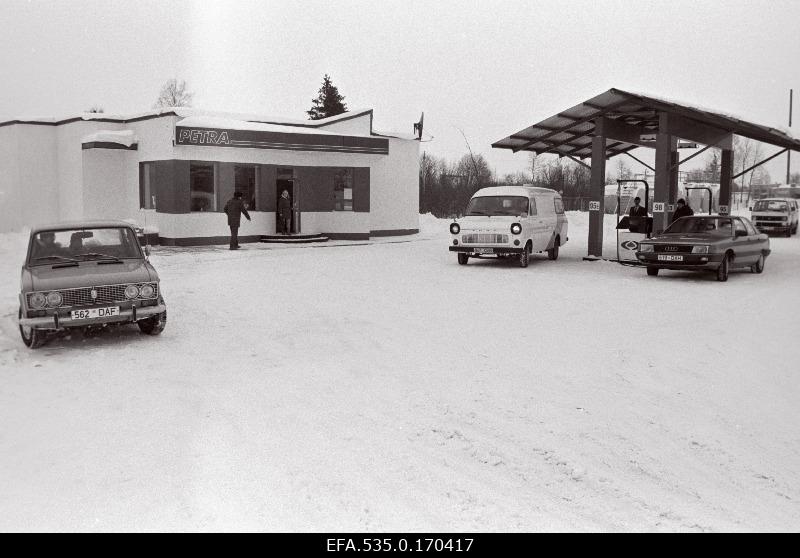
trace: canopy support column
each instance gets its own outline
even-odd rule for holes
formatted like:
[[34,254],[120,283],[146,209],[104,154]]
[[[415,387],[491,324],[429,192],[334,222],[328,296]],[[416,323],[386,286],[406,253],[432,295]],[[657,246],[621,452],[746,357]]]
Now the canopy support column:
[[[673,169],[671,168],[677,157],[677,139],[666,131],[669,130],[667,113],[660,113],[659,118],[659,131],[656,137],[656,145],[653,202],[653,232],[657,233],[664,230],[669,223],[668,219],[667,204],[674,196],[672,189],[673,183]],[[675,182],[675,195],[677,192],[677,172],[674,176]]]
[[602,258],[604,203],[606,164],[606,140],[602,117],[596,120],[595,134],[592,140],[591,173],[590,194],[589,221],[588,258]]
[[[718,204],[719,204],[719,214],[727,214],[730,210],[730,205],[733,168],[733,149],[723,149],[721,157],[720,186]],[[726,207],[727,211],[723,211]]]

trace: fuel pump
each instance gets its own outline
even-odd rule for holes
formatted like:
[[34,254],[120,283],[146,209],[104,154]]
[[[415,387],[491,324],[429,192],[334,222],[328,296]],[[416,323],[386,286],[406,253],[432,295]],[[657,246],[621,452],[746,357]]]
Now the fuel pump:
[[649,183],[641,179],[617,180],[617,224],[616,228],[617,236],[617,262],[623,265],[640,265],[636,256],[640,241],[651,236],[652,224],[652,219],[649,215],[636,222],[632,223],[629,215],[621,215],[622,208],[621,195],[623,184],[630,183],[640,183],[644,185],[645,194],[643,207],[648,211],[649,203]]

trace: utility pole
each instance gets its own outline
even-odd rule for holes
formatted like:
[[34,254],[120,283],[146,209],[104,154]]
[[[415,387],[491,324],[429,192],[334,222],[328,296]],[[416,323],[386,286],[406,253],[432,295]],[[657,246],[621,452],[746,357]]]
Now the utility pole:
[[[786,183],[787,185],[790,184],[790,179],[791,157],[791,150],[787,150],[787,160]],[[792,123],[792,111],[793,91],[794,90],[790,89],[789,102],[789,126],[791,129]]]

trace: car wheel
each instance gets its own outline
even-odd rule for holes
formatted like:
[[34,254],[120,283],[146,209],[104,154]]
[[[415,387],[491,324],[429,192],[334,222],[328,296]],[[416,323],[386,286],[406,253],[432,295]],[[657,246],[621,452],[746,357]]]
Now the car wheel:
[[647,268],[647,275],[650,276],[657,276],[659,272],[659,268],[650,266],[648,267]]
[[529,251],[530,245],[526,245],[519,257],[519,263],[520,267],[524,268],[528,267],[529,261],[529,257],[530,253]]
[[[19,328],[21,337],[25,345],[31,349],[36,349],[43,345],[46,339],[46,334],[42,331],[32,327],[27,327],[20,325]],[[18,317],[22,318],[22,308],[19,309]]]
[[787,228],[784,234],[785,237],[791,237],[792,233],[790,228]]
[[560,241],[558,237],[555,238],[554,244],[552,249],[547,250],[548,258],[551,260],[557,260],[559,253],[559,249]]
[[761,274],[764,270],[765,262],[765,258],[763,254],[761,254],[757,262],[752,266],[751,267],[751,272],[756,273]]
[[144,333],[148,335],[159,335],[165,328],[167,320],[167,311],[137,322],[139,329]]
[[729,273],[730,259],[730,255],[726,254],[723,259],[717,271],[717,281],[724,282],[728,280]]
[[468,263],[469,255],[465,253],[458,253],[457,256],[458,261],[459,265],[465,265]]

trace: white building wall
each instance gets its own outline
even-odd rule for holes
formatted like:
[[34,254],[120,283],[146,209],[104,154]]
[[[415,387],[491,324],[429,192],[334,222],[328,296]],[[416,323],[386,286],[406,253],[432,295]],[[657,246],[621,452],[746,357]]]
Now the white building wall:
[[82,120],[75,122],[61,125],[56,127],[58,192],[60,220],[76,220],[84,218],[83,173],[83,154],[81,138],[85,136],[100,130],[117,130],[126,129],[124,124],[110,122],[101,122],[90,120]]
[[12,169],[11,178],[2,189],[13,199],[8,209],[3,206],[3,230],[17,230],[39,224],[57,221],[59,213],[59,197],[56,158],[55,127],[44,125],[14,125],[1,128],[10,132],[11,142],[11,149],[0,155],[4,169],[0,174],[4,174],[6,163]]
[[19,183],[18,167],[19,157],[17,145],[17,134],[18,126],[5,126],[0,128],[0,232],[16,231],[24,226],[23,211],[23,193]]
[[[93,148],[82,151],[82,195],[83,219],[124,219],[135,218],[138,211],[138,184],[133,192],[130,181],[130,169],[139,166],[134,155],[135,151],[112,149]],[[133,208],[132,203],[137,204]]]
[[370,212],[370,231],[419,229],[419,142],[414,140],[389,139],[389,150],[391,157],[384,158],[374,165],[371,172],[371,180],[379,186],[371,189]]

